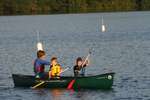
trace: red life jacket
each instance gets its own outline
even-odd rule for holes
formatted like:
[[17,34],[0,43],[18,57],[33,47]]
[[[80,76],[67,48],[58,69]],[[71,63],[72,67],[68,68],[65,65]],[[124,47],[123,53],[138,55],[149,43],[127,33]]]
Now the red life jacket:
[[42,65],[38,67],[37,70],[39,72],[44,72],[45,67],[43,66],[45,65]]

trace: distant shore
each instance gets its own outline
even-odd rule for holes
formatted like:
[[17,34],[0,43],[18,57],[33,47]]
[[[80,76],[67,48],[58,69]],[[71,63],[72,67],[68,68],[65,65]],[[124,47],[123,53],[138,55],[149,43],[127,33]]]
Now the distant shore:
[[150,9],[150,0],[0,0],[0,15],[36,15],[41,14],[39,15],[46,14],[62,14],[79,13],[88,13],[107,12],[115,12],[138,11],[149,11]]

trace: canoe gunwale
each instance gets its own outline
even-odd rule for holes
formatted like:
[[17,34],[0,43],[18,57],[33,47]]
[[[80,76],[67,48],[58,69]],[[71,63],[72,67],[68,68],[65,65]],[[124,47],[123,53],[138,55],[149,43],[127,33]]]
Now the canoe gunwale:
[[[80,76],[76,77],[72,76],[61,76],[60,79],[63,78],[84,78],[97,77],[108,75],[114,75],[116,73],[112,72],[110,73],[106,73],[98,75],[94,75],[86,76]],[[22,77],[27,77],[34,78],[34,75],[30,75],[18,74],[12,74],[12,78],[13,76]],[[52,80],[57,80],[55,79],[49,79]]]

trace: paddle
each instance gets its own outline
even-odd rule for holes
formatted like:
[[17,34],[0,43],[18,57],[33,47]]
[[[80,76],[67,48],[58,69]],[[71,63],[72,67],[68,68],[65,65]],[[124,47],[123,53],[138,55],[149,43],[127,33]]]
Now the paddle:
[[[72,89],[74,84],[76,80],[74,79],[72,79],[69,83],[67,87],[67,89],[71,90]],[[86,60],[87,62],[91,54],[91,51],[89,51],[89,53],[86,58],[82,64],[82,67],[86,64]]]

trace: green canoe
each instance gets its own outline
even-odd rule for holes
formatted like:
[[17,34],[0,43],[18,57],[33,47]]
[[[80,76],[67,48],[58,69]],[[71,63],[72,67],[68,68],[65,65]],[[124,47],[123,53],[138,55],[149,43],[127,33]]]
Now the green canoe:
[[14,74],[12,75],[14,83],[14,86],[17,87],[31,87],[41,83],[42,82],[44,83],[37,87],[40,88],[67,88],[68,84],[73,80],[75,79],[75,81],[73,85],[73,88],[76,89],[80,88],[81,89],[110,89],[112,87],[113,83],[114,75],[116,73],[104,73],[106,74],[102,74],[93,76],[75,77],[69,77],[63,76],[59,79],[52,79],[38,80],[34,78],[36,77],[29,75],[24,75]]

